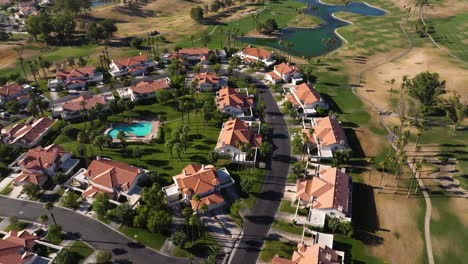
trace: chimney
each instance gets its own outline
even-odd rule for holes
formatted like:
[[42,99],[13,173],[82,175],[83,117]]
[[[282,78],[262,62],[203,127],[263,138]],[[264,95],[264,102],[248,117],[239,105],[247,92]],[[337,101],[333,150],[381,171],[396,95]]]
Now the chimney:
[[100,160],[102,158],[100,156],[96,156],[96,160]]
[[206,165],[202,164],[202,171],[205,170],[205,166]]
[[326,254],[325,258],[329,261],[331,261],[332,256],[331,255],[330,253],[326,253]]

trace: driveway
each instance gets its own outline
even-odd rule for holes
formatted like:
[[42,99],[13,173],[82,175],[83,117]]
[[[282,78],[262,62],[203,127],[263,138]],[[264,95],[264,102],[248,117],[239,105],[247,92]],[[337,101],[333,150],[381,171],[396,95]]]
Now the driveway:
[[[240,263],[244,264],[251,263],[256,263],[258,257],[264,242],[266,239],[284,193],[287,177],[289,171],[291,150],[287,125],[270,90],[264,84],[260,84],[257,88],[259,92],[259,96],[263,99],[266,106],[266,120],[270,125],[273,130],[274,137],[273,141],[274,147],[274,151],[270,170],[265,175],[261,193],[257,195],[257,199],[251,214],[246,217],[244,230],[242,238],[231,259],[231,263]],[[248,76],[239,72],[239,76],[244,78]],[[253,81],[260,82],[254,79]]]
[[[174,264],[183,263],[190,263],[187,259],[171,257],[162,254],[154,250],[136,244],[130,239],[107,226],[90,218],[63,208],[57,207],[52,210],[58,224],[62,226],[65,232],[70,232],[79,233],[82,240],[88,243],[96,249],[110,250],[119,249],[119,255],[114,254],[113,258],[118,263],[170,263]],[[41,203],[17,200],[0,196],[0,215],[4,217],[16,216],[20,219],[31,221],[37,221],[40,215],[49,213],[43,207]],[[52,219],[50,219],[48,224],[52,224]]]

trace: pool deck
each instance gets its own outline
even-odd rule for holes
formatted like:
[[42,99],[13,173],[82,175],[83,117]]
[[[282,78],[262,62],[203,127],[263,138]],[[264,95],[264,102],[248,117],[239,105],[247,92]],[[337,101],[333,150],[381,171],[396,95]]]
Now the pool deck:
[[[127,142],[148,142],[154,138],[157,138],[160,122],[158,121],[152,121],[137,120],[130,122],[133,123],[150,122],[151,124],[151,129],[149,133],[145,136],[143,137],[139,137],[134,135],[130,133],[126,133],[126,138]],[[128,124],[131,124],[129,123],[118,123],[120,124],[115,124],[105,130],[104,135],[108,134],[111,130],[117,126]],[[120,141],[116,138],[112,138],[114,143],[118,143]]]

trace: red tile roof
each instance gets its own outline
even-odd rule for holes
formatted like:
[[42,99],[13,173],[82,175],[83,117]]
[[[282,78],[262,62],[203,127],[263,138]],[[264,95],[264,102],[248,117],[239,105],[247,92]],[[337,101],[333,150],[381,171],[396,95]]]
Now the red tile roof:
[[240,109],[249,108],[247,107],[252,107],[253,103],[253,99],[248,97],[247,96],[246,94],[237,92],[237,90],[229,87],[225,87],[221,89],[220,88],[219,93],[217,99],[218,103],[218,107],[221,111],[224,107],[229,106]]
[[247,47],[243,49],[243,53],[250,56],[255,57],[259,59],[266,59],[270,57],[273,53],[274,52],[269,52],[265,50],[257,48],[249,47]]
[[296,107],[301,105],[301,103],[304,105],[309,105],[321,100],[321,96],[320,95],[314,88],[314,87],[306,83],[302,83],[302,84],[295,86],[292,90],[291,88],[291,93],[294,93],[296,96],[300,101],[296,101],[298,100],[293,96],[289,95],[288,94],[287,99],[291,101]]
[[36,120],[30,125],[22,124],[16,124],[11,128],[5,131],[4,135],[11,136],[10,143],[14,143],[20,140],[24,140],[28,144],[33,142],[37,140],[44,133],[56,122],[48,117],[43,117]]
[[13,84],[3,85],[5,86],[0,86],[0,96],[10,97],[18,94],[22,91],[23,87],[20,85],[16,83],[11,83]]
[[[85,174],[90,180],[93,185],[103,186],[107,188],[112,189],[118,188],[124,191],[128,190],[132,185],[142,171],[138,168],[124,163],[112,160],[106,159],[101,159],[97,160],[93,160],[89,166]],[[99,189],[103,189],[98,187],[97,187]]]
[[272,260],[272,264],[341,264],[342,262],[341,257],[332,249],[327,246],[316,244],[310,246],[303,243],[299,243],[297,251],[293,251],[293,255],[291,260],[278,257],[274,257]]
[[220,194],[216,193],[211,194],[211,195],[201,198],[199,202],[196,201],[192,199],[190,202],[193,210],[195,210],[200,209],[203,204],[205,204],[208,206],[219,204],[224,202],[224,199]]
[[23,253],[20,253],[24,250],[22,249],[31,250],[35,244],[35,240],[39,239],[39,238],[30,234],[26,231],[19,231],[21,232],[14,231],[10,231],[0,242],[0,264],[22,264],[28,262],[35,254],[31,252],[26,251]]
[[92,108],[98,104],[99,103],[102,105],[106,105],[108,101],[106,99],[106,95],[99,95],[95,96],[81,96],[70,101],[68,101],[62,104],[62,106],[65,111],[69,111],[73,112],[82,110],[83,108],[83,107],[80,102],[84,102],[84,108],[88,110]]
[[44,148],[40,147],[28,150],[24,158],[17,163],[23,168],[35,170],[42,170],[47,169],[55,163],[56,165],[64,154],[69,153],[64,151],[63,147],[53,144]]
[[[314,132],[315,137],[320,141],[320,146],[326,146],[335,144],[339,144],[344,146],[348,146],[348,145],[345,133],[341,125],[335,117],[327,117],[320,118],[313,118],[316,125],[312,127]],[[303,132],[308,136],[311,143],[316,144],[314,137],[310,133],[310,129],[303,129]]]
[[149,82],[145,81],[139,82],[138,84],[131,86],[131,90],[136,94],[145,94],[155,92],[162,89],[166,89],[170,87],[169,84],[168,79],[164,78],[162,79],[154,80]]
[[220,183],[217,177],[216,171],[212,165],[208,165],[204,166],[189,164],[183,169],[181,174],[174,176],[173,178],[176,182],[179,189],[185,192],[189,192],[193,194],[199,194],[214,190],[216,186],[220,184]]
[[118,60],[116,60],[114,62],[118,68],[131,67],[132,65],[141,64],[145,62],[148,58],[148,56],[146,55],[140,55],[132,57]]
[[346,214],[348,213],[348,204],[350,196],[349,185],[349,181],[350,177],[339,169],[335,168],[330,168],[319,171],[319,177],[314,177],[311,179],[298,182],[297,187],[296,197],[300,198],[304,201],[310,202],[314,196],[315,198],[313,208],[323,209],[334,208]]
[[212,72],[213,73],[207,72],[203,72],[205,73],[201,73],[195,74],[194,78],[198,83],[199,84],[209,83],[210,84],[218,84],[220,80],[216,73]]
[[233,147],[238,148],[238,142],[245,143],[249,143],[253,148],[257,147],[261,144],[262,140],[262,136],[256,133],[249,129],[249,125],[245,122],[239,119],[230,119],[226,121],[220,133],[220,136],[217,143],[216,148],[221,148],[226,145],[229,145]]
[[86,67],[84,67],[71,70],[72,71],[61,69],[63,70],[57,70],[56,74],[57,78],[66,79],[77,78],[84,77],[82,78],[88,77],[94,73],[95,69],[94,67],[88,66]]
[[45,177],[43,173],[38,173],[28,172],[22,171],[20,174],[15,177],[14,182],[19,183],[31,183],[36,185],[40,185],[44,180],[46,176]]

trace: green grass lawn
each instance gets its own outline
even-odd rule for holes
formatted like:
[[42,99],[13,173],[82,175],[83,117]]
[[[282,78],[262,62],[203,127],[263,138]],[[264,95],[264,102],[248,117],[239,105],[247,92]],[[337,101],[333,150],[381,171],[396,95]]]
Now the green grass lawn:
[[269,240],[265,241],[264,246],[260,254],[260,259],[264,262],[270,263],[272,258],[276,255],[283,258],[289,259],[292,257],[293,251],[297,249],[297,244],[283,241],[273,240]]
[[207,256],[208,253],[209,255],[210,247],[212,247],[218,245],[218,242],[212,237],[208,234],[207,234],[203,237],[193,242],[191,241],[186,241],[183,247],[176,247],[172,253],[175,256],[188,258],[193,255],[198,256]]
[[468,230],[465,223],[460,215],[464,213],[460,211],[456,214],[449,208],[453,208],[450,204],[452,199],[456,199],[458,198],[440,197],[433,197],[431,200],[433,208],[431,222],[431,230],[432,242],[435,260],[436,263],[465,263],[465,261],[468,257],[468,252],[465,245],[468,240]]
[[275,220],[273,223],[272,227],[279,230],[290,233],[298,235],[302,235],[303,231],[303,227],[301,226],[296,225],[292,223],[288,223],[283,221]]
[[81,241],[75,241],[69,249],[70,252],[72,252],[76,253],[79,257],[79,262],[81,263],[94,252],[94,249],[89,246],[83,242]]
[[152,233],[146,229],[131,227],[126,226],[122,225],[119,229],[119,231],[131,238],[147,246],[157,250],[160,250],[164,243],[166,239],[167,238],[163,235],[158,233]]
[[[123,150],[118,146],[111,148],[106,147],[101,151],[90,144],[87,144],[89,154],[93,154],[102,156],[151,170],[156,170],[163,183],[161,184],[173,182],[171,177],[179,173],[188,163],[208,164],[208,155],[210,151],[214,150],[219,134],[220,128],[215,126],[213,122],[205,125],[200,115],[191,114],[189,123],[185,117],[185,123],[190,126],[190,137],[186,151],[181,153],[181,159],[179,160],[175,152],[173,158],[163,143],[149,143],[145,144],[135,143],[128,143],[128,146]],[[128,119],[156,119],[159,115],[169,122],[163,128],[166,140],[170,137],[172,132],[183,124],[179,113],[171,106],[156,103],[149,105],[137,105],[131,113],[113,115],[108,118],[108,122],[121,122]],[[68,151],[72,151],[77,155],[78,144],[75,137],[67,136],[63,131],[56,139],[54,143],[60,144]],[[143,150],[144,154],[140,160],[135,159],[132,154],[134,148],[139,148]],[[79,130],[84,130],[85,123],[71,124],[70,126]]]
[[[290,213],[291,214],[295,214],[296,210],[296,206],[292,206],[290,201],[288,200],[283,200],[280,205],[280,209],[279,207],[280,212]],[[308,214],[308,209],[306,208],[299,208],[298,213],[298,215],[302,215],[304,216]]]
[[371,264],[385,263],[377,258],[370,255],[365,245],[360,241],[355,239],[349,238],[343,235],[338,234],[334,236],[334,244],[333,248],[337,250],[344,251],[346,259],[345,263],[367,263]]
[[427,20],[428,24],[433,27],[434,31],[432,35],[435,41],[441,44],[449,49],[453,53],[464,61],[468,61],[468,49],[467,45],[468,35],[468,13],[461,13],[456,16],[445,18],[431,18]]
[[3,230],[6,232],[13,231],[11,230],[16,231],[21,231],[25,229],[29,224],[30,223],[24,222],[19,221],[17,225],[15,226],[11,224],[10,224]]

